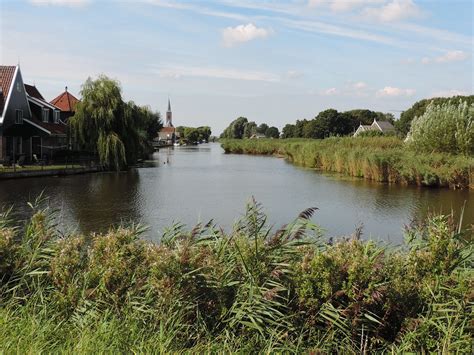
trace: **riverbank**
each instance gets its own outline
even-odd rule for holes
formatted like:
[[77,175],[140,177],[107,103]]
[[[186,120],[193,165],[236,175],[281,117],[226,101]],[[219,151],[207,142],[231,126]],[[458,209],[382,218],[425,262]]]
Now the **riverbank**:
[[435,216],[407,231],[408,244],[401,248],[387,247],[370,241],[362,242],[357,234],[328,244],[310,219],[315,209],[304,210],[297,219],[275,232],[270,232],[260,205],[250,202],[245,214],[230,233],[226,234],[212,224],[198,225],[188,232],[177,223],[162,235],[160,245],[142,240],[145,230],[137,225],[115,228],[104,234],[64,235],[57,231],[54,216],[39,203],[33,205],[32,216],[24,226],[13,223],[4,213],[0,221],[0,351],[28,353],[45,352],[257,352],[326,353],[417,352],[462,353],[470,351],[471,343],[469,324],[472,315],[473,287],[472,253],[467,234],[458,231],[450,216]]
[[53,166],[44,166],[21,167],[14,169],[12,168],[0,170],[0,180],[13,179],[32,178],[36,177],[57,176],[79,175],[80,174],[93,173],[103,171],[103,169],[99,166],[83,166],[79,165],[75,166],[65,166],[55,165]]
[[463,188],[474,189],[474,157],[437,153],[426,154],[407,149],[404,145],[403,141],[395,137],[347,137],[343,138],[331,138],[322,140],[306,139],[290,139],[222,140],[222,146],[226,153],[272,155],[285,158],[294,164],[323,171],[340,173],[346,175],[371,180],[396,184],[438,187]]

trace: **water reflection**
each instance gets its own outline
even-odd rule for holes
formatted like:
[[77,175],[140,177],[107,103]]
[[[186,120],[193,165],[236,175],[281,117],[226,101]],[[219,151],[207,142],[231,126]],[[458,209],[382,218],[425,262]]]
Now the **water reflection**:
[[131,220],[138,221],[150,226],[149,239],[157,239],[160,231],[175,221],[180,221],[191,226],[199,221],[206,222],[211,218],[226,228],[231,227],[236,217],[242,214],[246,202],[252,195],[263,204],[270,217],[270,222],[278,226],[291,220],[307,207],[314,206],[320,208],[313,219],[332,235],[348,235],[359,225],[364,224],[364,237],[388,240],[398,244],[402,240],[402,227],[414,218],[420,218],[430,211],[448,213],[453,209],[457,214],[466,201],[465,224],[474,222],[473,192],[393,186],[321,174],[309,169],[298,168],[278,158],[237,155],[224,155],[218,144],[163,149],[154,155],[154,162],[146,162],[149,167],[136,169],[125,173],[106,173],[65,177],[0,181],[0,204],[15,204],[16,216],[24,216],[29,211],[25,204],[43,190],[51,198],[50,203],[61,211],[61,223],[69,229],[77,228],[85,232],[106,230],[109,225]]

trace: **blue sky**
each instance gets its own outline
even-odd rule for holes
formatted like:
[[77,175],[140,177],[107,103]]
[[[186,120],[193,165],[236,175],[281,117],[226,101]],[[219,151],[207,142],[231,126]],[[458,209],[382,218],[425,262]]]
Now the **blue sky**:
[[171,97],[175,125],[210,125],[218,135],[233,119],[240,116],[279,127],[302,118],[312,118],[320,111],[331,107],[341,110],[364,108],[397,113],[422,98],[473,93],[473,6],[471,1],[458,0],[434,1],[397,0],[324,0],[264,1],[236,0],[205,1],[141,0],[129,1],[85,0],[1,0],[1,63],[5,65],[20,63],[25,82],[34,83],[47,99],[51,99],[68,86],[70,91],[79,96],[81,83],[88,77],[102,73],[121,81],[124,99],[147,105],[163,113],[166,109],[167,97]]

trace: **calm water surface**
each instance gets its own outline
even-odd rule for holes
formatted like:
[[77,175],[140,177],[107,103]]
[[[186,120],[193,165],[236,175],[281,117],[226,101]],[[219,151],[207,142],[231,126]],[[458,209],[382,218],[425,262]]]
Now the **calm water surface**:
[[279,226],[290,221],[306,208],[314,206],[319,208],[313,219],[325,229],[327,235],[339,236],[352,233],[357,226],[363,224],[364,237],[385,240],[397,243],[402,241],[403,226],[415,218],[420,218],[430,211],[447,213],[454,210],[457,214],[465,203],[465,223],[474,223],[474,192],[468,191],[392,186],[359,180],[344,179],[293,166],[279,158],[238,155],[225,155],[218,144],[206,144],[198,146],[164,149],[154,155],[154,166],[121,173],[110,173],[0,181],[0,205],[15,205],[16,216],[23,217],[29,212],[25,202],[33,200],[43,189],[50,198],[50,204],[60,210],[60,222],[65,228],[85,231],[104,231],[108,226],[125,221],[138,221],[151,227],[146,237],[158,241],[159,232],[174,221],[180,221],[191,227],[198,221],[206,222],[211,219],[228,229],[244,211],[245,204],[252,195],[263,204],[272,224]]

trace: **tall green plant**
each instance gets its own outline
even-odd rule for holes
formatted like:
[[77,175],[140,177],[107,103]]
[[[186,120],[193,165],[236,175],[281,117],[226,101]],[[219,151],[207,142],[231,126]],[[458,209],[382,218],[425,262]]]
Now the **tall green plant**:
[[474,105],[470,105],[465,101],[460,101],[457,103],[451,101],[440,105],[432,103],[429,104],[424,114],[416,117],[413,121],[409,134],[409,141],[415,148],[424,151],[446,152],[456,154],[460,153],[466,155],[470,155],[474,154]]

